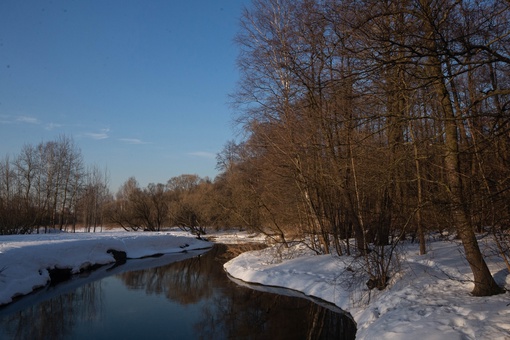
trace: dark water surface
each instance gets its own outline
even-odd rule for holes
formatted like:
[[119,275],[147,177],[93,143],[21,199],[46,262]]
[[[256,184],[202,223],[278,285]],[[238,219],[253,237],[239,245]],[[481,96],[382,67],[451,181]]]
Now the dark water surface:
[[0,339],[225,339],[355,339],[355,327],[350,318],[334,309],[321,306],[306,299],[264,292],[240,286],[229,280],[223,269],[227,247],[223,245],[215,245],[211,250],[200,255],[190,253],[186,255],[167,255],[157,259],[131,260],[126,264],[113,269],[103,268],[83,278],[77,278],[23,298],[16,302],[0,309]]

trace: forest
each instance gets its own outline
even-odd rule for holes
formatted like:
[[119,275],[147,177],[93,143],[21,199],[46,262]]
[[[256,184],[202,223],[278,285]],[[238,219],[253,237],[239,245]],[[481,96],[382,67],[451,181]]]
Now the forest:
[[3,159],[0,165],[0,234],[29,233],[41,227],[75,228],[77,224],[91,231],[110,223],[131,230],[158,230],[167,226],[186,228],[200,236],[209,228],[242,228],[264,233],[274,242],[284,246],[301,241],[319,254],[360,255],[375,288],[383,289],[398,265],[398,244],[404,240],[419,241],[421,254],[427,253],[426,235],[433,232],[442,235],[455,234],[460,240],[474,276],[474,295],[493,295],[501,292],[487,267],[476,237],[490,235],[509,268],[510,170],[510,1],[416,0],[378,1],[329,0],[254,0],[242,15],[238,37],[240,80],[231,98],[240,139],[227,142],[217,157],[218,176],[213,180],[188,174],[170,178],[168,182],[140,187],[135,178],[128,179],[114,196],[108,190],[106,174],[94,167],[85,169],[79,150],[68,137],[34,146],[24,146],[17,157]]

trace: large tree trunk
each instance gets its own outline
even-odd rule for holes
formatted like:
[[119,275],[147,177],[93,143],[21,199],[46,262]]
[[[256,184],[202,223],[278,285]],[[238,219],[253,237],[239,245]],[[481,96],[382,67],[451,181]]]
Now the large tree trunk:
[[445,117],[445,130],[446,146],[445,165],[449,187],[449,196],[451,204],[453,219],[465,251],[465,255],[473,273],[475,286],[471,293],[476,296],[485,296],[497,294],[502,292],[501,288],[495,282],[480,251],[474,230],[469,221],[465,207],[465,199],[461,180],[457,126],[453,110],[443,81],[435,85],[441,93],[441,99]]
[[443,110],[445,129],[445,168],[447,175],[449,200],[450,201],[453,220],[464,248],[466,258],[470,266],[473,273],[475,287],[471,293],[476,296],[488,296],[502,293],[502,289],[497,285],[488,268],[479,247],[474,230],[469,221],[468,214],[465,207],[465,200],[460,169],[459,144],[457,122],[443,74],[441,68],[439,58],[434,58],[431,69],[435,82],[434,86]]

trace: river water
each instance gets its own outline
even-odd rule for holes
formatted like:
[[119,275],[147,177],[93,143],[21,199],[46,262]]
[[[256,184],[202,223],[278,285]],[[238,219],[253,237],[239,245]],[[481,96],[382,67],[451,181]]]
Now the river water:
[[86,275],[36,292],[0,309],[0,339],[206,339],[355,339],[355,325],[348,316],[331,306],[318,304],[303,298],[287,296],[284,289],[279,294],[269,293],[239,285],[229,279],[223,269],[227,247],[223,245],[215,245],[212,249],[202,254],[194,253],[171,255],[141,260],[130,260],[124,265],[113,268],[102,268]]

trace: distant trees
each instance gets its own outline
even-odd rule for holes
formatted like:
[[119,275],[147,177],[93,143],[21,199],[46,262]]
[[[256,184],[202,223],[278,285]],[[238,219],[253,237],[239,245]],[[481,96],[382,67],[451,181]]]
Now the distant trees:
[[143,189],[134,177],[129,178],[120,188],[115,197],[110,193],[108,172],[95,166],[86,167],[80,150],[71,138],[61,135],[57,140],[41,143],[37,145],[24,145],[19,154],[13,157],[7,156],[0,160],[0,234],[8,234],[31,233],[56,229],[70,231],[83,230],[89,232],[102,231],[104,226],[114,225],[129,230],[159,231],[166,227],[176,226],[189,231],[199,237],[206,233],[206,228],[229,226],[228,212],[220,203],[229,200],[222,197],[221,184],[217,185],[207,178],[201,178],[197,175],[186,174],[171,178],[166,184],[151,183]]
[[206,227],[213,226],[215,213],[214,210],[208,210],[211,205],[212,197],[209,197],[211,186],[210,180],[205,180],[196,175],[185,174],[180,176],[171,178],[167,183],[170,198],[169,203],[169,217],[171,225],[177,226],[194,234],[198,237],[206,233]]
[[165,192],[163,186],[150,184],[147,189],[141,189],[135,178],[131,177],[123,184],[117,193],[116,200],[109,203],[106,212],[106,218],[107,222],[120,226],[126,230],[135,230],[159,231],[166,220],[167,204],[164,196]]
[[27,233],[38,231],[39,227],[50,228],[65,229],[70,226],[74,228],[84,207],[84,201],[90,186],[88,178],[92,175],[96,177],[96,186],[102,185],[101,197],[108,196],[105,178],[97,179],[97,170],[91,174],[86,173],[81,152],[72,139],[61,135],[57,140],[41,143],[36,146],[30,145],[24,145],[20,153],[12,160],[7,156],[2,160],[0,168],[0,234]]
[[[83,227],[87,232],[96,232],[98,227],[102,230],[105,221],[104,216],[105,206],[110,203],[113,199],[109,189],[108,176],[106,171],[103,173],[96,165],[87,170],[80,195],[78,197],[78,209],[81,213],[80,219]],[[73,231],[75,231],[75,224],[73,224]]]
[[106,221],[119,226],[127,230],[133,230],[160,231],[163,227],[176,226],[195,234],[199,237],[206,233],[206,227],[215,226],[219,209],[214,204],[214,199],[212,193],[212,183],[207,179],[202,179],[198,175],[184,174],[170,179],[166,184],[150,184],[145,188],[140,188],[138,183],[134,177],[129,178],[121,187],[116,196],[116,200],[109,202],[106,208]]

